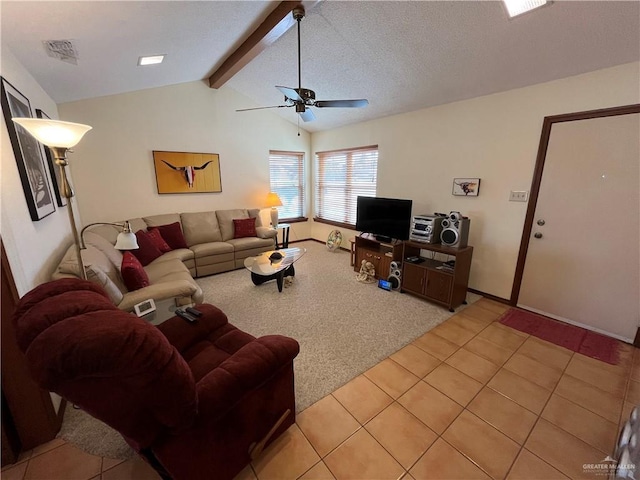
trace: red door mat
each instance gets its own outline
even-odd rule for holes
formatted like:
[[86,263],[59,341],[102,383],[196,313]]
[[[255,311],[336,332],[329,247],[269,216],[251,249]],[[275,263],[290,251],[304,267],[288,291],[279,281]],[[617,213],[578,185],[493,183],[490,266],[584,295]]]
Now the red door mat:
[[619,362],[619,341],[610,337],[605,336],[577,326],[571,325],[540,315],[520,309],[511,308],[500,318],[500,323],[581,354],[614,365]]

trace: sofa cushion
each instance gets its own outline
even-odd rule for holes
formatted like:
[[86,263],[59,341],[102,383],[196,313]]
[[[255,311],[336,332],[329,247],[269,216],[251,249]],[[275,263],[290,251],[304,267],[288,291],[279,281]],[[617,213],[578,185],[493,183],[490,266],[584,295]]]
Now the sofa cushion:
[[260,209],[248,209],[247,212],[250,218],[256,218],[256,227],[261,227],[263,226],[260,214]]
[[156,227],[151,227],[152,230],[157,229],[160,233],[162,237],[171,248],[172,250],[179,249],[184,249],[188,248],[182,229],[180,222],[174,222],[174,223],[163,225]]
[[190,262],[192,263],[194,259],[194,252],[190,249],[181,248],[183,249],[176,249],[169,252],[165,253],[160,257],[156,259],[150,263],[157,263],[165,261],[179,260],[186,264]]
[[[236,253],[236,257],[238,257],[238,252],[246,250],[261,249],[261,251],[265,251],[265,248],[274,248],[274,243],[273,239],[263,239],[255,237],[247,237],[245,238],[231,239],[228,243],[232,245]],[[257,252],[256,255],[262,252]]]
[[109,297],[109,298],[116,306],[120,304],[124,297],[123,293],[107,275],[97,265],[85,265],[85,271],[87,275],[87,280],[101,286],[105,291]]
[[135,233],[139,248],[131,251],[135,257],[139,260],[142,265],[146,266],[154,260],[162,255],[162,253],[155,244],[153,240],[149,236],[147,232],[143,230],[140,230]]
[[229,254],[229,253],[233,254],[234,248],[230,243],[224,242],[210,242],[208,243],[194,245],[191,249],[194,253],[196,259],[206,256],[214,255]]
[[[104,253],[92,245],[89,244],[81,253],[84,265],[94,265],[104,272],[122,293],[126,293],[127,289],[123,281],[119,270],[109,259]],[[64,275],[73,275],[81,279],[80,271],[78,267],[75,245],[71,245],[65,254],[58,267],[58,272]]]
[[161,253],[166,253],[172,250],[171,248],[163,238],[160,232],[157,228],[152,228],[147,232],[147,236],[151,239],[154,245],[159,249]]
[[215,212],[212,211],[208,212],[200,212],[182,213],[181,218],[186,242],[189,247],[204,243],[222,241],[220,229]]
[[176,223],[181,221],[179,214],[176,213],[172,214],[166,214],[156,215],[145,217],[143,219],[149,230],[152,227],[157,227],[170,224]]
[[86,245],[92,245],[105,254],[110,261],[119,269],[122,262],[122,252],[115,249],[114,244],[110,243],[107,239],[100,235],[91,231],[87,231],[83,236]]
[[234,238],[257,237],[256,228],[256,218],[247,218],[245,219],[233,219],[234,229]]
[[[154,262],[146,266],[144,269],[151,284],[155,284],[170,281],[173,279],[182,278],[189,278],[190,274],[188,269],[181,261],[173,260],[174,261]],[[186,273],[187,277],[184,276]]]
[[233,219],[243,219],[250,218],[247,209],[234,209],[232,210],[219,210],[215,212],[222,236],[222,241],[226,241],[234,238],[234,228]]
[[133,291],[150,285],[149,277],[141,264],[136,257],[129,252],[125,252],[123,255],[123,262],[121,268],[122,276],[125,284],[129,290]]

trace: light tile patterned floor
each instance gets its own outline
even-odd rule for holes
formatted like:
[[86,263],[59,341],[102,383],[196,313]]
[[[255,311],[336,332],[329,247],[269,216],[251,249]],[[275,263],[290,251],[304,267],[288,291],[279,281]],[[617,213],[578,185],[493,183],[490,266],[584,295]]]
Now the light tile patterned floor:
[[[598,478],[582,470],[583,463],[598,463],[612,452],[619,430],[635,404],[640,403],[640,354],[632,346],[623,343],[621,363],[614,366],[578,354],[494,322],[507,307],[483,298],[299,414],[296,423],[255,462],[240,473],[236,480],[341,479],[523,479]],[[148,480],[160,478],[140,459],[120,461],[89,455],[58,439],[22,455],[19,463],[2,470],[2,479],[85,480]]]

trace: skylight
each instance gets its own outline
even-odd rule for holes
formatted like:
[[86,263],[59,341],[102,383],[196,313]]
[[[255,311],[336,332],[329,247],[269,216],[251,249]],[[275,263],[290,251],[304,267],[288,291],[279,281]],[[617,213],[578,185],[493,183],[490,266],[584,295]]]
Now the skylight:
[[546,0],[503,0],[508,12],[509,16],[512,18],[527,12],[543,6],[549,2]]
[[163,55],[145,56],[140,56],[138,62],[138,66],[143,66],[157,64],[163,63],[162,62],[165,56],[163,53]]

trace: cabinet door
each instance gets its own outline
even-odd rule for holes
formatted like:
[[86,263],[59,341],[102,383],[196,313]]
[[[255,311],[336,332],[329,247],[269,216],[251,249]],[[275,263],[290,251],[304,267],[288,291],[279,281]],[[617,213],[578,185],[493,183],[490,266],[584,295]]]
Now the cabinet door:
[[447,304],[450,302],[453,279],[452,275],[435,270],[428,270],[427,277],[427,282],[425,291],[425,295],[436,300]]
[[381,253],[379,263],[379,268],[376,272],[379,279],[380,278],[387,279],[390,273],[390,265],[393,258],[388,256]]
[[403,272],[401,280],[402,285],[402,289],[416,293],[423,294],[424,279],[426,274],[426,269],[420,267],[406,262],[403,267]]

